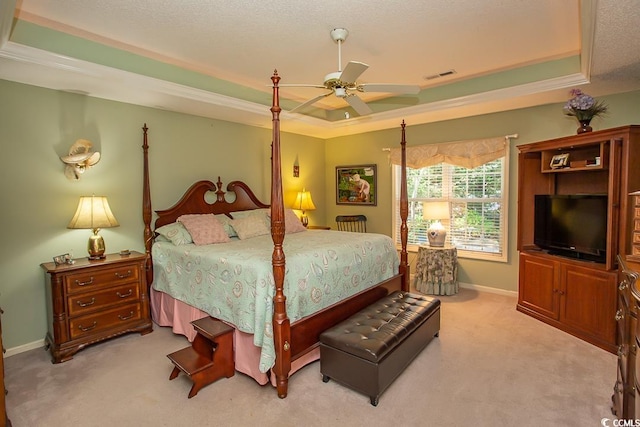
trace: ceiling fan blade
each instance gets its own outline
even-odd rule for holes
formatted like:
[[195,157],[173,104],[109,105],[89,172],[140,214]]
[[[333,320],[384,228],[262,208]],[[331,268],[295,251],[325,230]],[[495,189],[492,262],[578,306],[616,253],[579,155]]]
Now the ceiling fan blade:
[[313,88],[326,89],[326,86],[317,84],[279,84],[279,87],[308,87]]
[[357,86],[357,90],[361,92],[382,92],[404,94],[418,94],[420,91],[420,87],[417,85],[386,84],[385,84],[362,84]]
[[373,113],[373,110],[363,101],[358,96],[354,94],[350,94],[344,98],[357,113],[361,116],[367,115]]
[[331,90],[330,92],[317,96],[297,106],[288,112],[291,112],[289,113],[297,112],[300,110],[305,108],[326,97],[334,93]]
[[368,69],[369,65],[361,62],[354,61],[350,61],[342,72],[340,76],[340,81],[347,83],[354,83],[362,73]]

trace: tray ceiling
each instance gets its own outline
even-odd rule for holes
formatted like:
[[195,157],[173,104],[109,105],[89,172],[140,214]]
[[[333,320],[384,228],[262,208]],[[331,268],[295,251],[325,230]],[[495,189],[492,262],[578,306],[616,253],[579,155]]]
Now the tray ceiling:
[[[345,27],[350,33],[342,48],[342,62],[361,61],[371,66],[358,81],[366,83],[390,83],[420,85],[419,95],[362,94],[375,113],[360,117],[332,95],[300,114],[286,111],[323,92],[313,88],[281,88],[282,130],[324,138],[394,127],[403,119],[410,125],[565,101],[568,88],[582,86],[594,96],[640,89],[640,40],[635,34],[640,22],[635,0],[553,0],[523,1],[485,0],[373,1],[369,0],[300,2],[292,0],[213,2],[206,0],[175,1],[171,0],[59,0],[9,0],[0,5],[0,78],[70,92],[270,128],[271,75],[276,68],[284,83],[322,84],[325,75],[338,69],[338,48],[328,34],[332,28]],[[438,79],[430,77],[450,70],[456,72]]]

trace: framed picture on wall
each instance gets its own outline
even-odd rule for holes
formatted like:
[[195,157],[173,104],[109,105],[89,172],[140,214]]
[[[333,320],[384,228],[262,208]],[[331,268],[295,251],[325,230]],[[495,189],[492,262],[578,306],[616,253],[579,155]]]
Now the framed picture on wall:
[[336,204],[373,206],[377,206],[377,166],[373,164],[370,165],[340,166],[336,167]]

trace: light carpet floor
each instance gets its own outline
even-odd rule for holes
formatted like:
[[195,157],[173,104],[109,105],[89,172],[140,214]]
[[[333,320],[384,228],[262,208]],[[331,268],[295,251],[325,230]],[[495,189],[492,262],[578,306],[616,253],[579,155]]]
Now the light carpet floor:
[[462,289],[456,296],[442,297],[442,316],[440,337],[433,340],[381,397],[377,408],[370,405],[369,398],[331,381],[322,383],[319,362],[307,366],[290,379],[288,397],[280,400],[271,386],[261,387],[250,378],[238,373],[233,378],[220,380],[204,388],[193,399],[186,399],[192,383],[183,375],[172,381],[167,380],[173,366],[165,355],[189,345],[184,337],[175,335],[167,328],[155,327],[154,332],[145,336],[131,334],[83,349],[71,361],[53,365],[45,349],[36,349],[5,359],[8,414],[14,427],[41,426],[379,426],[599,426],[603,418],[613,418],[610,409],[612,388],[616,378],[616,360],[615,356],[516,311],[514,297]]

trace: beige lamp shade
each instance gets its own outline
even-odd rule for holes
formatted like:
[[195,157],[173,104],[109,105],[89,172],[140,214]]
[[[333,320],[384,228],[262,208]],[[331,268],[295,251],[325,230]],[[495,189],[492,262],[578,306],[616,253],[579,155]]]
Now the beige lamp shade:
[[302,211],[301,221],[305,228],[308,224],[308,218],[305,214],[305,211],[311,210],[315,210],[316,208],[313,202],[310,192],[303,189],[302,191],[297,193],[296,199],[293,206],[293,209],[300,210]]
[[315,210],[316,208],[313,202],[310,192],[303,189],[303,191],[297,193],[296,199],[294,205],[294,209],[305,211],[310,210]]
[[433,202],[423,202],[423,219],[428,220],[435,220],[433,222],[427,231],[427,235],[430,246],[439,247],[444,247],[446,236],[446,230],[444,226],[439,220],[448,220],[450,217],[449,203],[442,201],[435,201]]
[[106,197],[100,196],[81,196],[76,212],[66,228],[75,229],[92,229],[94,234],[90,237],[88,245],[89,259],[100,259],[104,258],[105,246],[103,238],[98,233],[100,228],[106,228],[117,227],[119,225],[110,208]]
[[450,212],[449,211],[449,203],[442,201],[436,201],[432,202],[423,202],[423,219],[428,220],[436,220],[449,219]]

